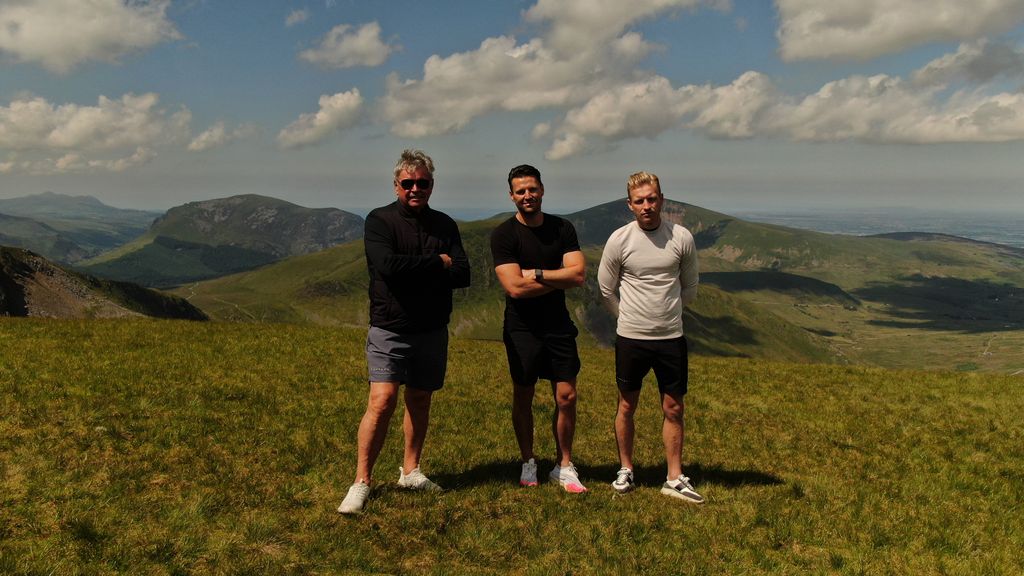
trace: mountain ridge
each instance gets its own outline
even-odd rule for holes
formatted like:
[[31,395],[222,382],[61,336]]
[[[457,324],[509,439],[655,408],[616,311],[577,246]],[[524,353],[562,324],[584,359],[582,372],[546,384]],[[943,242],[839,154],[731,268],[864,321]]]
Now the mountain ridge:
[[361,237],[363,218],[338,208],[308,208],[267,196],[245,194],[188,203],[169,210],[154,222],[142,236],[116,249],[81,263],[80,268],[86,272],[114,279],[127,280],[151,286],[163,287],[216,277],[258,267],[283,258],[314,252]]
[[183,299],[129,283],[104,280],[66,270],[41,256],[30,251],[17,248],[0,247],[0,315],[57,318],[119,318],[141,316],[198,320],[208,320],[206,314]]

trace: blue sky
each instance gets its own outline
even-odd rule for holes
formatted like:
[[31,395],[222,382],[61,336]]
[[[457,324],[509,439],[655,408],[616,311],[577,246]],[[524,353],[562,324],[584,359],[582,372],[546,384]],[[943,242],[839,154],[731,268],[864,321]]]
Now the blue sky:
[[628,174],[643,169],[660,175],[667,197],[722,211],[886,206],[965,211],[1024,212],[1024,0],[761,0],[572,0],[407,2],[150,0],[0,0],[0,198],[42,193],[89,194],[115,206],[164,209],[190,201],[254,192],[313,207],[333,206],[360,212],[392,200],[391,168],[403,147],[423,148],[437,164],[434,206],[467,218],[510,209],[504,182],[508,169],[521,162],[536,164],[545,176],[547,210],[564,213],[621,197]]

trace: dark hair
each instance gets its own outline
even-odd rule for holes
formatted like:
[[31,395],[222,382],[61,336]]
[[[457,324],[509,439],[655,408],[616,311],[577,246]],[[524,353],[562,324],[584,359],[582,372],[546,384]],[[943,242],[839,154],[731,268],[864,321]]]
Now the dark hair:
[[543,188],[543,183],[541,179],[541,175],[538,169],[528,164],[524,164],[515,167],[509,172],[508,181],[510,192],[512,189],[512,180],[516,178],[529,177],[534,177]]

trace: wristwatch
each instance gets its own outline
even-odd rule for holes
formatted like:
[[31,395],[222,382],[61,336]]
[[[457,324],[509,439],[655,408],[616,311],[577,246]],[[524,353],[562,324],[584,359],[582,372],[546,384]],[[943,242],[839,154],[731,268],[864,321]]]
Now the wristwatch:
[[538,268],[534,270],[535,274],[535,278],[539,281],[544,279],[543,270],[539,268]]

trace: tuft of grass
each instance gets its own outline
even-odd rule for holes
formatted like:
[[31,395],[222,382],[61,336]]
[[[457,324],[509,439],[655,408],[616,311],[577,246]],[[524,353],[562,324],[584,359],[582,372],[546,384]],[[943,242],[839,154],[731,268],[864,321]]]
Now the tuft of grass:
[[[365,515],[350,519],[334,512],[354,474],[356,429],[366,401],[363,329],[272,324],[195,323],[175,321],[61,321],[0,318],[0,572],[7,574],[395,574],[504,574],[515,568],[528,574],[586,574],[614,572],[712,574],[1014,574],[1024,572],[1019,550],[1024,546],[1024,423],[1020,378],[972,373],[897,371],[860,367],[773,363],[750,359],[692,358],[684,468],[708,501],[702,507],[688,506],[658,494],[665,473],[656,387],[645,386],[637,419],[636,474],[640,489],[621,498],[609,486],[618,466],[611,426],[616,402],[611,351],[583,346],[575,461],[591,492],[572,496],[547,482],[535,489],[519,489],[517,453],[509,419],[511,393],[501,343],[452,339],[447,384],[435,397],[423,468],[448,490],[437,495],[405,492],[394,486],[401,459],[401,414],[397,414],[374,475],[376,480]],[[535,409],[542,475],[552,466],[551,394],[540,384]]]

